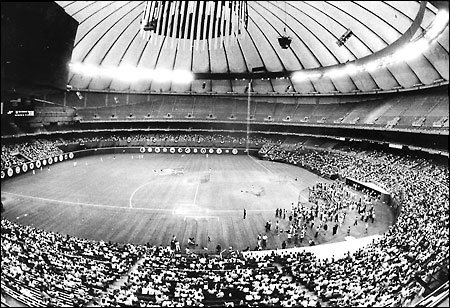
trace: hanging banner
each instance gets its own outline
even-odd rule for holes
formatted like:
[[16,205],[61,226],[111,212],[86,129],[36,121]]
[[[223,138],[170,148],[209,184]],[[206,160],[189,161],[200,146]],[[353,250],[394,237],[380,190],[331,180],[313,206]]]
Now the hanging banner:
[[50,166],[53,162],[53,158],[49,157],[51,158],[48,158],[48,163]]
[[221,150],[220,148],[216,150],[216,153],[220,155],[222,152],[222,148]]
[[45,166],[47,165],[47,161],[45,158],[42,162],[42,165]]
[[15,170],[16,174],[20,174],[21,170],[22,169],[18,166],[16,166]]
[[150,146],[148,149],[149,154],[150,153],[154,152],[153,151],[153,150]]
[[74,158],[74,155],[71,151],[69,154],[69,158],[72,159]]
[[64,156],[62,155],[63,154],[59,155],[59,161],[63,161],[64,160]]
[[2,169],[1,174],[1,179],[4,179],[6,175],[4,171]]
[[178,148],[177,152],[178,150],[178,153],[183,153],[183,149],[182,148]]
[[210,154],[213,154],[214,153],[214,149],[210,148],[209,151]]
[[64,159],[67,160],[68,159],[68,155],[66,154],[64,154]]
[[228,154],[229,152],[228,148],[227,150],[226,148],[225,153]]
[[143,147],[141,147],[140,150],[141,153],[145,153],[145,148]]
[[29,169],[32,170],[34,169],[34,164],[32,161],[29,165]]
[[24,173],[28,171],[28,167],[27,164],[23,164],[22,166],[22,170]]
[[193,153],[197,154],[198,153],[198,149],[196,148],[194,148],[193,151]]
[[236,149],[232,149],[232,154],[234,155],[238,154],[238,150]]
[[41,166],[41,162],[39,159],[37,162],[36,160],[35,166],[36,164],[36,168],[40,168]]
[[58,156],[54,157],[54,161],[55,163],[58,162],[58,157],[56,157]]
[[9,177],[13,176],[14,172],[12,168],[8,168],[7,173]]
[[162,150],[163,153],[167,153],[168,149],[167,151],[167,148],[164,147]]
[[189,154],[191,152],[190,148],[186,148],[185,151],[186,154]]
[[172,154],[176,152],[175,148],[171,147],[170,149],[170,153],[172,153]]
[[206,154],[207,150],[205,148],[201,148],[200,152],[202,153],[200,154]]
[[158,148],[155,148],[155,153],[160,153],[161,149],[160,151],[160,148],[156,147]]

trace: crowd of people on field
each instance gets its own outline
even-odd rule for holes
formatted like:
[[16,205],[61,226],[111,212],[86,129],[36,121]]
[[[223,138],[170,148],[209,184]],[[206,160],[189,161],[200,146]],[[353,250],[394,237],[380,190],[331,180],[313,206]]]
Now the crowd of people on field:
[[[407,156],[399,156],[378,151],[352,151],[348,152],[330,151],[322,151],[318,149],[303,149],[293,152],[278,150],[276,146],[267,152],[266,157],[272,160],[280,160],[328,173],[335,172],[345,177],[352,177],[365,182],[376,182],[387,188],[401,204],[401,213],[396,222],[383,237],[372,245],[347,258],[324,263],[320,261],[309,264],[299,264],[291,266],[294,275],[302,278],[306,284],[322,298],[332,301],[333,305],[341,306],[382,305],[399,305],[405,301],[410,301],[422,288],[413,277],[417,276],[428,283],[449,254],[448,230],[449,190],[448,186],[449,176],[448,165],[433,164],[425,159]],[[373,214],[370,210],[364,214],[367,219],[372,219]]]
[[[275,211],[275,219],[273,223],[271,220],[265,221],[265,234],[259,234],[257,238],[257,244],[254,250],[263,250],[267,248],[267,244],[268,236],[279,236],[282,241],[282,248],[293,247],[312,246],[324,241],[328,237],[337,235],[339,230],[344,230],[344,222],[345,224],[345,231],[350,235],[349,231],[361,234],[363,229],[366,234],[370,223],[374,224],[376,216],[375,209],[378,198],[373,194],[367,193],[358,193],[340,181],[335,181],[331,183],[318,181],[309,188],[309,193],[308,202],[299,202],[296,204],[292,203],[290,209],[277,208]],[[353,217],[352,221],[347,217]]]

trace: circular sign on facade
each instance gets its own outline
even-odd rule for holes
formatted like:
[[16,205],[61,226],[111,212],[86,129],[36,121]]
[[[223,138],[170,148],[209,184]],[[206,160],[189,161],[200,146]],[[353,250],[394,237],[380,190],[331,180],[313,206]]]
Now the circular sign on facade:
[[202,154],[206,154],[207,150],[204,148],[203,147],[200,151]]
[[188,154],[191,152],[190,148],[185,148],[185,153]]
[[41,167],[41,163],[38,159],[38,161],[36,161],[35,166],[36,164],[36,168],[40,168]]
[[34,164],[32,161],[29,165],[29,169],[32,170],[34,169]]
[[74,158],[74,155],[71,151],[69,154],[69,158],[72,159]]
[[197,153],[198,151],[197,147],[196,149],[195,147],[193,150],[193,153]]
[[18,166],[16,166],[15,170],[16,174],[19,174],[21,172],[21,168]]
[[140,150],[141,153],[145,153],[145,148],[143,147],[141,147]]
[[58,156],[54,157],[54,161],[55,163],[58,162],[58,157],[56,157]]
[[228,148],[227,150],[226,148],[225,153],[228,154],[229,152]]
[[7,173],[9,177],[13,176],[13,174],[14,172],[12,168],[8,168]]
[[167,151],[167,148],[164,148],[162,149],[163,153],[167,153],[168,149]]
[[1,179],[4,179],[6,175],[4,171],[2,169],[1,174]]
[[175,148],[171,147],[169,151],[171,152],[169,153],[173,153],[172,154],[176,152]]
[[150,152],[151,154],[153,150],[150,146],[148,149],[149,154]]
[[160,148],[156,147],[158,148],[155,148],[155,153],[160,153],[161,149],[160,151]]
[[27,172],[28,168],[27,164],[23,164],[22,166],[22,170],[24,173]]
[[59,161],[63,161],[64,160],[64,156],[62,155],[63,154],[59,155]]
[[68,155],[66,153],[64,156],[65,161],[66,160],[68,159]]
[[42,165],[45,166],[47,165],[47,161],[45,158],[42,162]]
[[183,153],[183,149],[182,148],[178,148],[177,152],[178,150],[178,153]]
[[53,162],[53,158],[49,157],[51,158],[48,158],[48,163],[50,166]]
[[237,153],[238,155],[238,150],[236,149],[232,149],[232,154],[236,155]]
[[222,148],[221,150],[220,148],[216,150],[217,155],[218,154],[221,154],[222,152]]
[[213,154],[214,153],[214,149],[210,148],[209,151],[210,154]]

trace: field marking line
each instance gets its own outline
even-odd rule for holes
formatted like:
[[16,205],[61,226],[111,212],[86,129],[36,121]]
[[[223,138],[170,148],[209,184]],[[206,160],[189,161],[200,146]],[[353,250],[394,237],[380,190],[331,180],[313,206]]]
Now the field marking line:
[[214,216],[200,215],[186,215],[188,216],[184,216],[184,221],[186,221],[186,218],[217,218],[218,222],[219,221],[219,217],[218,216]]
[[254,161],[260,166],[267,170],[270,173],[274,175],[276,175],[275,173],[262,164],[256,159],[253,157],[249,155],[247,156],[249,157]]
[[1,192],[3,193],[13,195],[20,197],[45,201],[60,203],[69,204],[83,205],[97,207],[117,208],[125,208],[127,207],[123,207],[108,205],[96,204],[80,202],[69,201],[65,201],[53,199],[31,196],[20,194],[3,191]]
[[195,206],[196,204],[196,200],[200,184],[200,180],[197,184],[196,192],[195,193],[194,200],[192,204]]
[[[8,194],[20,197],[29,199],[33,199],[51,202],[66,204],[84,205],[94,207],[100,207],[116,209],[128,209],[137,210],[154,211],[158,211],[173,212],[177,209],[169,208],[144,208],[116,206],[99,204],[87,203],[82,202],[66,201],[47,198],[38,197],[20,194],[10,192],[2,191],[2,193]],[[234,210],[210,210],[210,212],[242,212],[241,208]],[[274,210],[260,209],[262,210],[254,209],[247,209],[247,212],[271,212]]]
[[141,189],[143,187],[153,182],[151,181],[149,181],[145,183],[136,188],[132,193],[129,199],[129,208],[133,208],[132,205],[132,199],[137,191]]
[[[270,173],[275,176],[279,176],[269,169],[256,159],[253,157],[249,155],[247,156],[249,157],[253,160],[260,166],[265,169]],[[293,185],[289,180],[288,184],[289,184],[291,188],[295,189],[296,193],[298,193],[301,199],[302,198],[304,199],[302,200],[309,201],[305,197],[301,195],[301,190]]]

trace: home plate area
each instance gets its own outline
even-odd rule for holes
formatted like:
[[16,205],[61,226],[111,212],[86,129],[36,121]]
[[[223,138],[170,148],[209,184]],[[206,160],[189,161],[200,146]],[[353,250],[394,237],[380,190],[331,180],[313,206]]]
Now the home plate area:
[[180,204],[180,205],[176,207],[173,211],[174,216],[175,215],[179,215],[184,217],[183,220],[185,221],[188,219],[196,219],[194,220],[203,219],[217,219],[217,221],[219,221],[219,217],[214,215],[209,215],[210,211],[209,209],[201,207],[195,204]]

